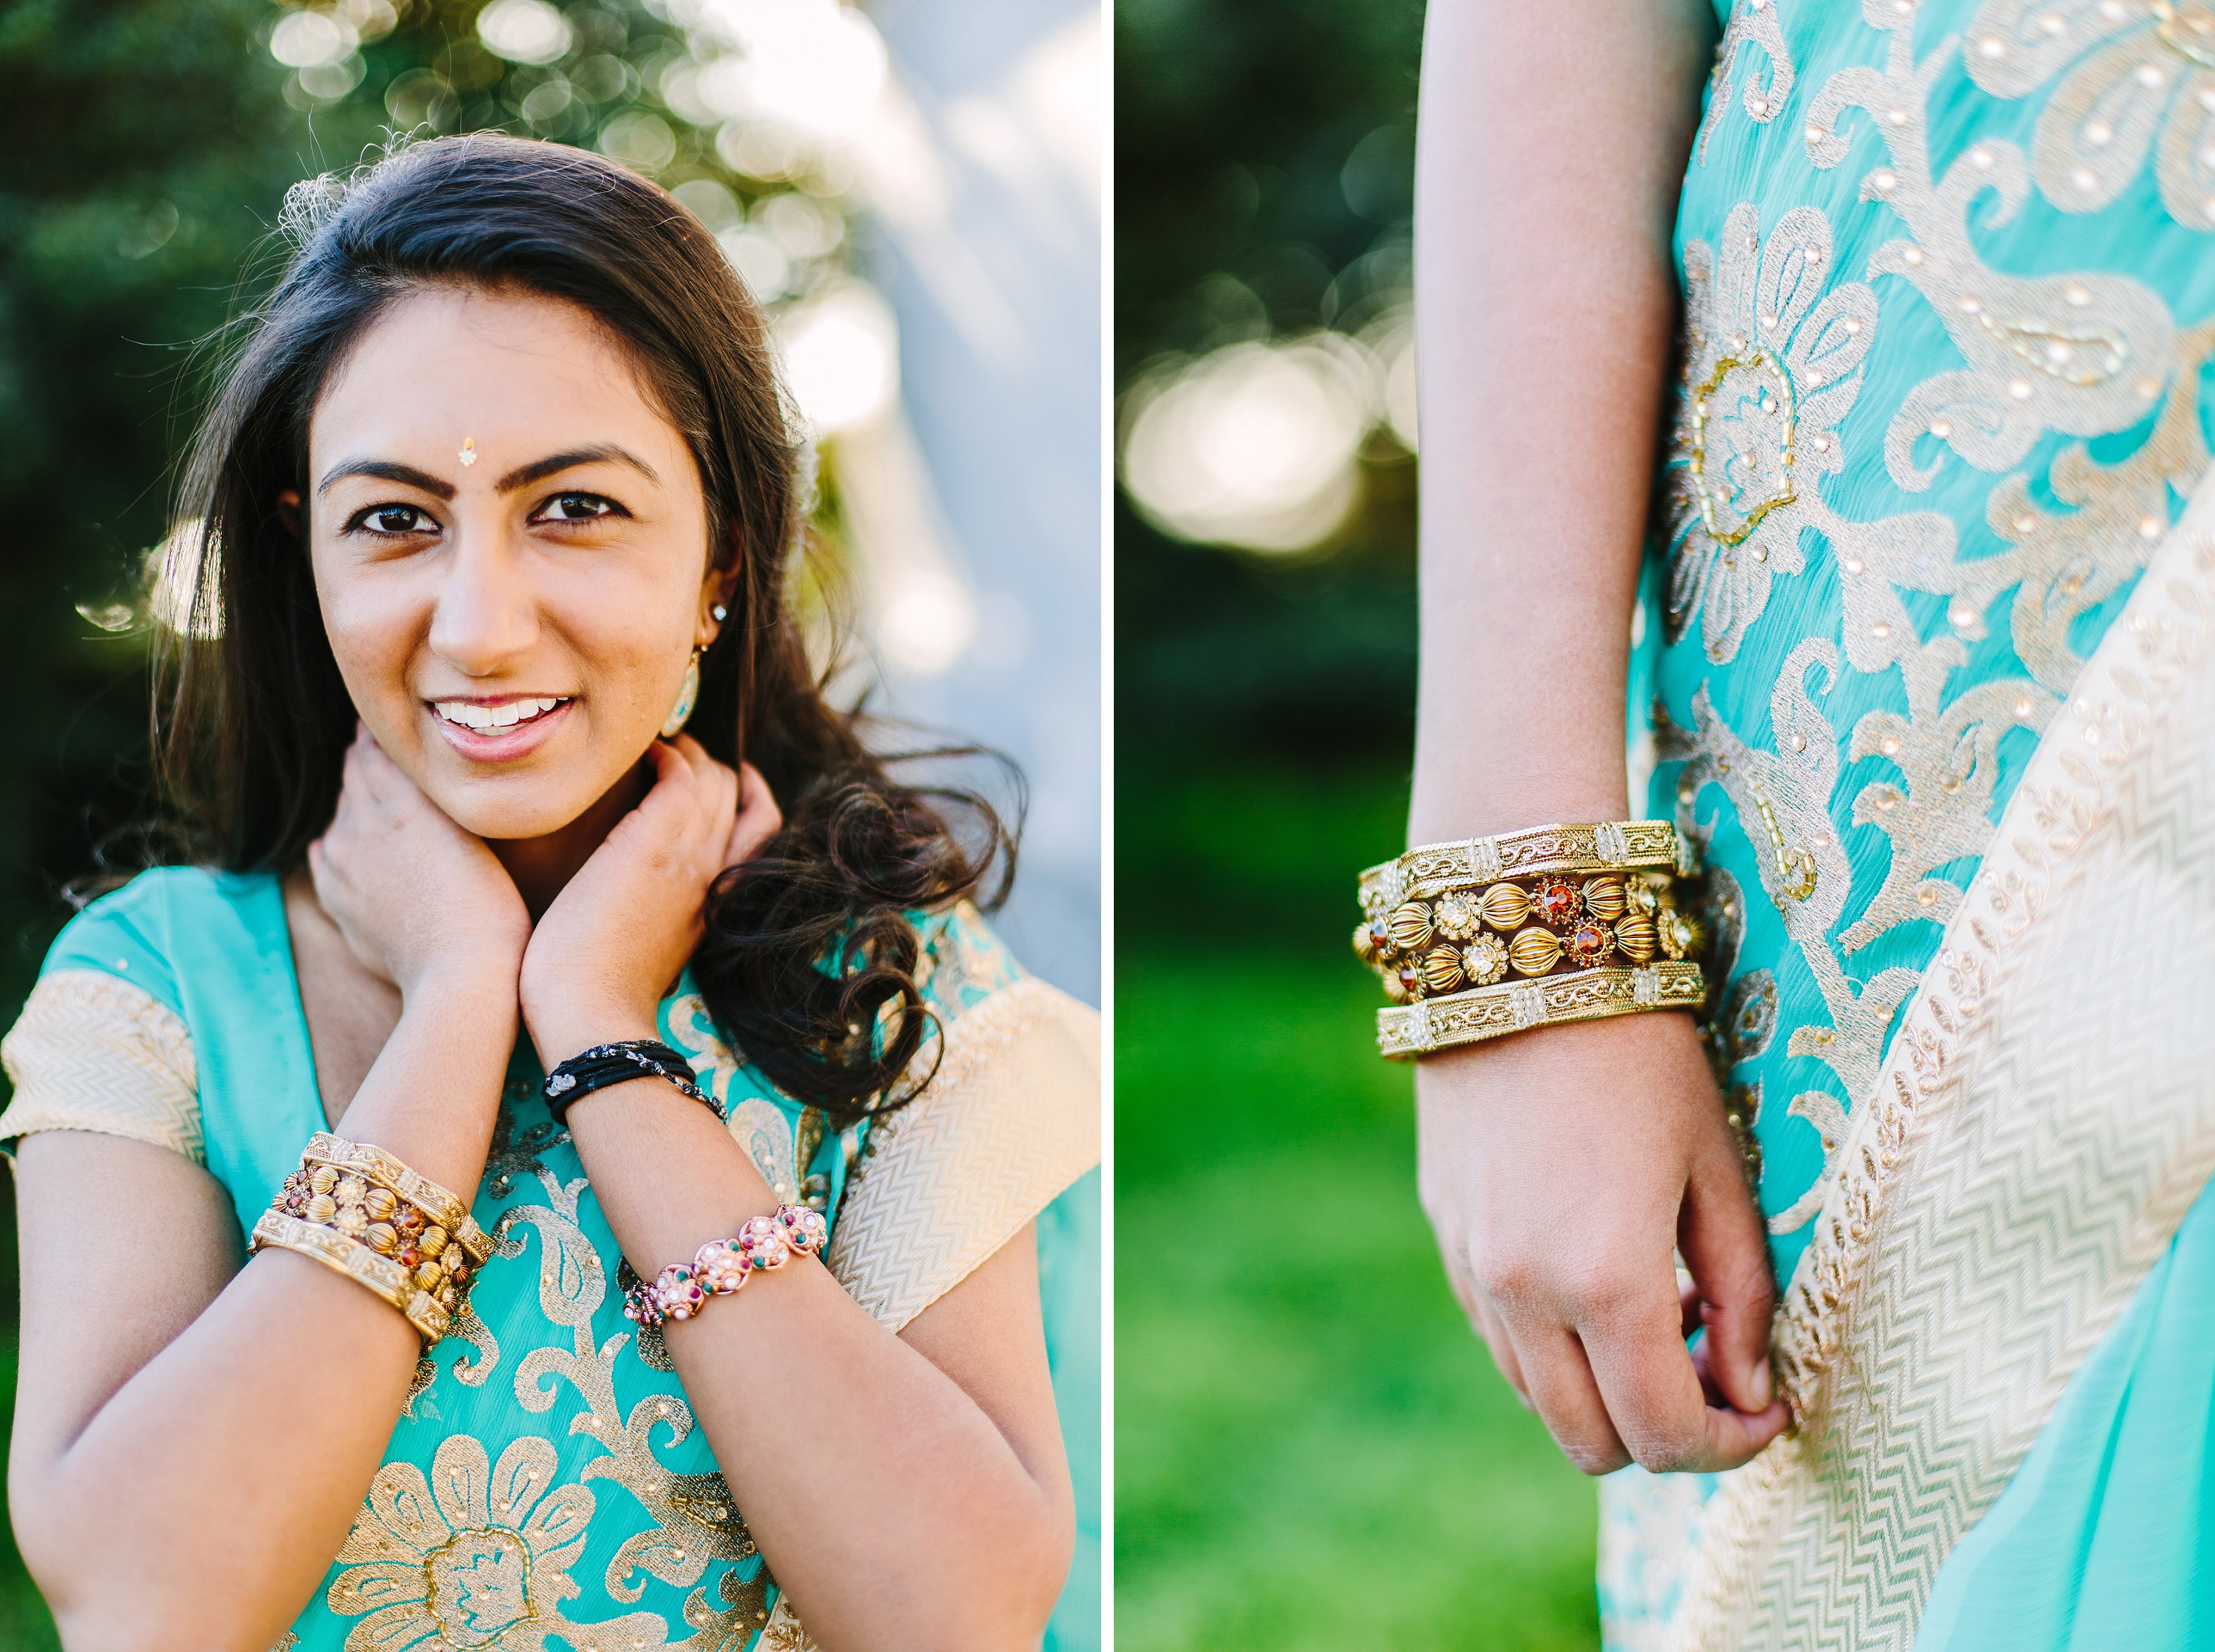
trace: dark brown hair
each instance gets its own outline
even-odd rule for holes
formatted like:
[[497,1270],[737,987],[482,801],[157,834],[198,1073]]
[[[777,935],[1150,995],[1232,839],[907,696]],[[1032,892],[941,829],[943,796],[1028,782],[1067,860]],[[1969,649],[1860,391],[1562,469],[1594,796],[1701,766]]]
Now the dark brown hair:
[[831,705],[805,649],[788,590],[803,543],[801,453],[761,314],[700,222],[653,182],[576,148],[482,133],[403,146],[345,180],[328,175],[293,187],[279,228],[290,255],[271,292],[243,315],[183,471],[178,520],[199,522],[192,603],[157,660],[154,753],[166,813],[191,857],[235,870],[290,870],[331,818],[356,715],[322,629],[306,550],[276,503],[286,488],[308,494],[308,424],[325,380],[342,353],[387,304],[434,283],[530,292],[577,304],[623,341],[690,446],[704,485],[712,562],[734,575],[729,618],[703,660],[700,698],[688,730],[721,762],[755,764],[783,807],[785,826],[753,861],[715,884],[692,970],[708,1004],[729,1041],[784,1091],[847,1118],[871,1106],[916,1056],[930,1018],[916,985],[920,943],[911,916],[979,893],[998,863],[988,903],[1005,892],[1013,840],[984,799],[967,790],[901,784],[864,744],[858,713]]

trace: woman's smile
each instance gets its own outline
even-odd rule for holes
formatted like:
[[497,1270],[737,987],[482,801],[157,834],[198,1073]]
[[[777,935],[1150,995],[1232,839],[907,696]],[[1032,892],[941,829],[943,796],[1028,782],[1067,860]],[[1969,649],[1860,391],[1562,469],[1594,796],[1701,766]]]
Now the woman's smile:
[[446,697],[424,702],[436,726],[452,748],[464,757],[477,762],[506,762],[534,752],[548,740],[575,701],[573,696],[510,695],[469,697]]

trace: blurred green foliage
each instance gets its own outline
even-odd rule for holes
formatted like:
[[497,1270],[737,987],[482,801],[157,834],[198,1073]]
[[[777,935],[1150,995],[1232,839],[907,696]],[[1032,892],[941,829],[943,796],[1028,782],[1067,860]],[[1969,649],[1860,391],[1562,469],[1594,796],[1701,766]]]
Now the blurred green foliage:
[[[665,14],[625,0],[562,5],[568,42],[545,64],[511,63],[486,50],[476,29],[481,0],[329,0],[308,28],[337,51],[290,69],[273,54],[272,34],[308,9],[269,0],[15,0],[0,9],[0,71],[11,105],[0,157],[0,518],[8,526],[0,572],[0,1026],[11,1022],[67,912],[62,885],[95,869],[101,847],[145,802],[147,552],[167,531],[172,467],[197,411],[208,354],[193,353],[276,270],[268,234],[290,184],[373,158],[393,137],[492,127],[599,147],[672,186],[707,179],[731,192],[684,197],[705,215],[762,193],[776,160],[731,151],[730,135],[685,119],[662,95],[686,42]],[[0,1647],[52,1647],[52,1630],[10,1541],[0,1545]],[[0,1325],[15,1311],[13,1185],[0,1177]],[[0,1402],[13,1393],[13,1330],[0,1348]]]
[[[1362,505],[1315,551],[1273,556],[1171,542],[1118,499],[1116,552],[1117,1628],[1126,1652],[1242,1652],[1251,1647],[1569,1648],[1595,1645],[1594,1495],[1500,1379],[1449,1293],[1415,1198],[1409,1076],[1370,1053],[1370,1011],[1379,998],[1347,953],[1353,873],[1402,843],[1414,693],[1414,464],[1384,442],[1364,457]],[[1117,1],[1115,364],[1126,389],[1163,357],[1363,321],[1408,297],[1412,132],[1422,10],[1416,0]]]
[[[1422,9],[1417,0],[1285,0],[1263,8],[1220,0],[1119,0],[1115,9],[1115,372],[1124,387],[1164,353],[1200,353],[1228,343],[1354,322],[1408,296],[1414,110]],[[1414,682],[1414,465],[1385,444],[1365,471],[1365,499],[1345,528],[1319,551],[1273,558],[1175,544],[1154,532],[1119,500],[1115,519],[1119,786],[1133,779],[1130,764],[1190,769],[1224,752],[1261,751],[1316,759],[1408,749]]]

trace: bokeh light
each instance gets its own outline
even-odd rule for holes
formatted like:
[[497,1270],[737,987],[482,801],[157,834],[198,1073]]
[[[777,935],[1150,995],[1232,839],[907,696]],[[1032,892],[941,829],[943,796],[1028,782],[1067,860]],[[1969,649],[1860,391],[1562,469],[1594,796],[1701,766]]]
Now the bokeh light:
[[696,22],[695,52],[703,59],[695,87],[707,109],[724,118],[760,121],[821,144],[850,138],[870,119],[888,78],[888,60],[883,40],[864,14],[831,0],[687,0],[672,6],[672,15],[692,10]]
[[1341,335],[1318,333],[1285,341],[1246,341],[1222,347],[1194,361],[1167,364],[1142,379],[1126,401],[1121,461],[1122,482],[1136,507],[1157,527],[1177,538],[1274,553],[1302,550],[1324,540],[1341,525],[1360,494],[1358,455],[1377,413],[1377,365],[1368,349]]
[[574,35],[563,13],[545,0],[494,0],[477,15],[477,33],[486,47],[505,59],[523,64],[543,64],[555,62],[569,51]]
[[868,426],[888,413],[899,388],[896,325],[889,309],[874,290],[858,281],[844,281],[830,288],[782,316],[779,329],[788,384],[803,416],[818,433],[831,434]]

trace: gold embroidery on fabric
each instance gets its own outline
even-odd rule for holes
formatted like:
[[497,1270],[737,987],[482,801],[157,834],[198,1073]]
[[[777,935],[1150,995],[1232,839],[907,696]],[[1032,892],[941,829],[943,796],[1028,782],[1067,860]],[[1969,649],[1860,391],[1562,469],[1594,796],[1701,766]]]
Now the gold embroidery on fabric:
[[1745,203],[1729,213],[1718,250],[1696,241],[1684,249],[1686,363],[1667,474],[1671,556],[1664,629],[1674,642],[1699,612],[1705,654],[1715,664],[1728,661],[1766,605],[1773,575],[1803,571],[1802,531],[1812,529],[1835,537],[1848,531],[1821,502],[1817,484],[1843,467],[1836,427],[1854,404],[1878,315],[1874,292],[1859,282],[1824,292],[1832,265],[1832,228],[1820,211],[1801,206],[1784,214],[1763,247],[1756,207]]
[[764,1629],[757,1652],[819,1652],[819,1648],[789,1611],[785,1602],[781,1599],[776,1608]]
[[[1731,107],[1733,82],[1742,64],[1747,70],[1739,105],[1757,125],[1769,124],[1781,114],[1795,81],[1795,69],[1777,17],[1777,0],[1749,0],[1735,8],[1717,45],[1715,63],[1710,75],[1710,92],[1696,147],[1697,160],[1704,165],[1712,134]],[[1765,81],[1756,80],[1750,55],[1758,51],[1766,56],[1770,74]]]
[[[1772,352],[1762,349],[1720,357],[1706,380],[1692,390],[1688,470],[1706,534],[1721,546],[1733,547],[1745,542],[1773,509],[1792,503],[1795,397],[1790,378]],[[1709,478],[1707,429],[1714,407],[1728,408],[1734,396],[1739,411],[1723,413],[1721,421],[1752,423],[1743,411],[1750,401],[1768,426],[1771,447],[1760,442],[1737,446],[1726,457],[1721,478]]]
[[[613,1600],[635,1603],[645,1593],[641,1571],[681,1588],[698,1582],[712,1561],[749,1559],[758,1552],[720,1473],[677,1474],[661,1464],[651,1443],[657,1425],[672,1446],[690,1436],[696,1419],[676,1394],[647,1395],[625,1416],[614,1395],[614,1366],[628,1336],[595,1346],[591,1319],[605,1298],[605,1269],[577,1220],[583,1177],[565,1182],[541,1166],[548,1204],[510,1207],[494,1229],[496,1255],[514,1260],[525,1248],[518,1229],[533,1226],[540,1235],[539,1305],[549,1322],[571,1332],[571,1345],[531,1348],[516,1365],[514,1395],[526,1412],[546,1413],[555,1402],[550,1379],[568,1382],[586,1403],[568,1425],[607,1450],[582,1466],[574,1483],[552,1488],[557,1462],[546,1440],[518,1439],[506,1448],[485,1490],[485,1446],[469,1434],[451,1434],[438,1446],[427,1489],[420,1470],[402,1462],[382,1468],[341,1562],[361,1562],[334,1581],[328,1597],[333,1611],[366,1617],[348,1638],[349,1652],[368,1652],[437,1631],[456,1652],[478,1648],[539,1649],[549,1637],[581,1652],[670,1646],[668,1624],[651,1611],[586,1625],[562,1618],[560,1604],[580,1592],[568,1575],[581,1551],[595,1499],[589,1481],[611,1479],[639,1502],[655,1524],[628,1539],[611,1562],[602,1583]],[[741,1648],[768,1618],[770,1578],[760,1567],[750,1581],[726,1570],[715,1599],[695,1588],[683,1607],[691,1649]],[[499,1357],[488,1329],[477,1343],[493,1351],[456,1375],[481,1385]]]
[[[527,1221],[542,1235],[541,1305],[550,1321],[572,1330],[573,1346],[537,1348],[519,1360],[514,1382],[517,1400],[527,1411],[545,1411],[555,1401],[548,1379],[567,1380],[589,1408],[571,1420],[571,1430],[594,1439],[608,1453],[583,1465],[580,1480],[615,1479],[656,1522],[623,1544],[607,1568],[604,1585],[613,1600],[628,1602],[641,1598],[644,1582],[630,1581],[640,1569],[680,1588],[696,1582],[714,1559],[745,1560],[757,1551],[719,1473],[678,1474],[663,1465],[651,1447],[654,1427],[665,1426],[671,1446],[688,1438],[696,1422],[689,1406],[676,1394],[647,1395],[625,1416],[614,1395],[614,1361],[630,1338],[621,1334],[596,1348],[590,1321],[605,1295],[605,1276],[598,1256],[577,1225],[577,1201],[586,1182],[581,1178],[565,1185],[542,1172],[550,1205],[514,1207],[502,1216],[502,1229]],[[739,1614],[766,1610],[769,1581],[764,1569],[748,1582],[727,1575],[723,1587],[739,1596],[720,1608],[707,1608],[709,1618],[736,1622]]]
[[2215,12],[2201,0],[2130,4],[2055,3],[2053,0],[1986,0],[1971,21],[1965,63],[1974,83],[1994,97],[2018,100],[2060,76],[2061,83],[2041,112],[2033,136],[2032,168],[2040,189],[2060,212],[2083,214],[2111,206],[2140,173],[2151,152],[2163,205],[2176,223],[2193,230],[2215,229],[2215,164],[2211,164],[2210,139],[2215,139]]
[[[1984,470],[2016,464],[2046,428],[2083,438],[2121,432],[2155,412],[2152,433],[2127,458],[2102,466],[2081,443],[2063,450],[2047,479],[2060,511],[2034,503],[2025,476],[2007,476],[1989,496],[1986,520],[2005,550],[1957,562],[1951,525],[1942,518],[1899,517],[1840,550],[1847,659],[1858,672],[1900,666],[1908,715],[1873,711],[1854,728],[1849,754],[1891,759],[1901,780],[1868,784],[1853,801],[1854,821],[1884,831],[1893,851],[1883,885],[1840,941],[1850,953],[1903,921],[1950,919],[1960,890],[1935,869],[1979,854],[1988,839],[2000,738],[2015,727],[2042,732],[2083,663],[2068,641],[2075,623],[2136,576],[2152,543],[2169,528],[2172,495],[2189,493],[2208,465],[2198,394],[2201,371],[2215,346],[2215,322],[2177,330],[2157,295],[2125,276],[2089,274],[2021,279],[1997,273],[1977,259],[1967,229],[1970,206],[1988,189],[1998,196],[1993,223],[2018,210],[2029,187],[2021,151],[1999,140],[1975,143],[1936,181],[1929,175],[1923,106],[1942,53],[1917,71],[1905,28],[1893,31],[1885,70],[1845,69],[1822,88],[1810,116],[1809,158],[1820,168],[1844,162],[1851,139],[1837,124],[1850,107],[1868,111],[1890,162],[1867,175],[1862,194],[1895,211],[1913,236],[1880,247],[1870,269],[1905,278],[1932,304],[1968,367],[1936,374],[1911,390],[1887,433],[1887,464],[1903,488],[1928,487],[1936,466],[1918,466],[1914,450],[1926,436]],[[2031,675],[1991,679],[1943,703],[1944,685],[2010,587],[2009,641]],[[1922,642],[1894,587],[1945,598],[1948,629]],[[2088,6],[2065,15],[2065,26],[2108,28]],[[2049,40],[2043,22],[2023,25]]]
[[[1770,723],[1782,749],[1773,754],[1748,746],[1715,712],[1704,684],[1694,694],[1695,730],[1685,731],[1656,714],[1657,756],[1684,762],[1678,788],[1678,823],[1682,830],[1695,832],[1694,801],[1707,785],[1721,786],[1742,824],[1760,820],[1764,807],[1789,851],[1786,857],[1757,857],[1764,891],[1779,912],[1789,939],[1801,954],[1831,1016],[1831,1024],[1805,1023],[1790,1032],[1787,1053],[1816,1059],[1830,1068],[1847,1097],[1865,1094],[1874,1080],[1887,1028],[1917,979],[1911,969],[1890,967],[1856,989],[1825,938],[1850,897],[1851,866],[1831,826],[1828,808],[1839,768],[1837,735],[1807,692],[1809,672],[1821,671],[1826,689],[1838,670],[1838,649],[1826,640],[1811,637],[1789,655],[1771,697]],[[1833,1133],[1819,1121],[1844,1115],[1844,1103],[1818,1090],[1794,1097],[1786,1113],[1809,1121],[1825,1139],[1825,1168],[1814,1186],[1769,1220],[1771,1232],[1789,1233],[1811,1219],[1835,1165]],[[1807,899],[1789,894],[1809,868]]]
[[[417,1400],[433,1385],[439,1368],[429,1354],[426,1353],[419,1356],[411,1377],[410,1385],[402,1403],[402,1416],[413,1419],[418,1415],[414,1408]],[[432,1415],[427,1408],[424,1416]]]
[[730,1108],[727,1127],[781,1203],[797,1203],[800,1196],[795,1131],[788,1116],[772,1102],[752,1097]]
[[653,1614],[635,1614],[613,1624],[578,1626],[562,1618],[561,1605],[579,1593],[568,1574],[586,1545],[595,1501],[588,1487],[553,1484],[557,1459],[550,1441],[529,1435],[512,1440],[489,1470],[482,1442],[458,1433],[440,1442],[428,1475],[411,1463],[387,1463],[373,1478],[364,1512],[338,1556],[342,1569],[326,1594],[334,1613],[362,1618],[347,1634],[348,1652],[408,1645],[434,1634],[456,1652],[496,1647],[506,1652],[536,1652],[552,1637],[568,1646],[666,1645],[666,1628]]

